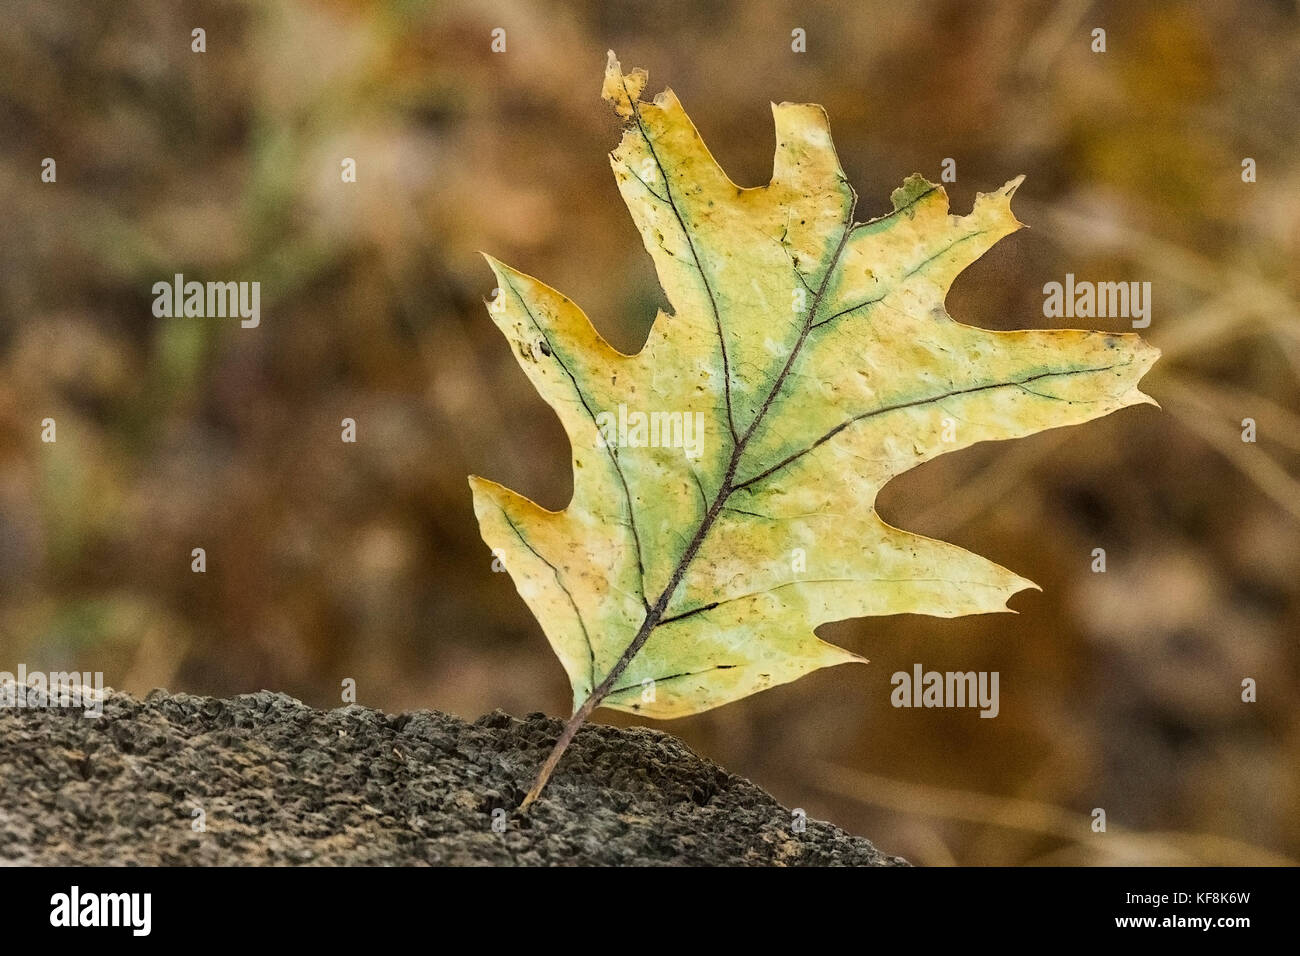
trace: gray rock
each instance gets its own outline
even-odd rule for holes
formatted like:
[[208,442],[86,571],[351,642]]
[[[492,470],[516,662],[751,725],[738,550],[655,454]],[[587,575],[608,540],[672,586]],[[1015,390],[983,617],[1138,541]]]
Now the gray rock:
[[[102,718],[86,720],[79,710],[0,708],[0,862],[23,864],[138,865],[378,864],[519,865],[904,865],[832,825],[809,820],[803,833],[792,833],[791,813],[758,787],[701,758],[675,738],[658,731],[589,725],[579,733],[542,798],[525,816],[515,810],[563,723],[536,713],[522,720],[498,711],[471,723],[430,710],[393,716],[355,705],[328,711],[315,710],[283,694],[264,692],[222,700],[155,691],[142,700],[108,690]],[[493,810],[504,809],[505,833],[493,832]]]

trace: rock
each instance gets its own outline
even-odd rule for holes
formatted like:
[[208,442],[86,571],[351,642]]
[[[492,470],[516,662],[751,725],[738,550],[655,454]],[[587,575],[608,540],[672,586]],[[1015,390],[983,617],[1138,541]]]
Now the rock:
[[828,824],[808,820],[804,833],[793,833],[791,813],[758,787],[717,767],[662,732],[591,725],[581,730],[540,801],[524,816],[515,810],[561,728],[561,721],[534,714],[522,720],[498,711],[471,723],[432,710],[392,716],[356,705],[320,712],[282,694],[265,692],[221,700],[155,691],[143,700],[109,690],[98,720],[70,708],[0,708],[0,862],[25,864],[122,865],[392,864],[507,865],[901,865],[905,863]]

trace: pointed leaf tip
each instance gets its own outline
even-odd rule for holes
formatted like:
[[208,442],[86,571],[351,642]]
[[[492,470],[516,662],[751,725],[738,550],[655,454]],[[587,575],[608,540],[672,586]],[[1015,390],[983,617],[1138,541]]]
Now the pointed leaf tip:
[[922,175],[918,173],[913,173],[906,178],[901,186],[893,190],[890,197],[893,208],[896,212],[914,203],[927,194],[936,190],[943,191],[943,187],[930,182]]
[[621,118],[628,119],[634,114],[635,106],[648,81],[648,73],[643,69],[634,69],[631,74],[624,74],[621,69],[621,65],[613,50],[609,50],[601,97],[611,104]]

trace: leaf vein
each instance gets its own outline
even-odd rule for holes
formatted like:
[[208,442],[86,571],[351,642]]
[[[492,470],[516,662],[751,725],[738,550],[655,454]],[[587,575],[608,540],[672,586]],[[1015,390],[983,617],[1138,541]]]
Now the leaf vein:
[[758,474],[735,485],[736,490],[747,488],[781,470],[826,442],[855,423],[883,414],[942,402],[955,397],[1006,387],[1024,387],[1027,383],[1047,378],[1108,371],[1119,366],[1109,365],[1102,367],[1040,373],[1021,380],[990,383],[952,391],[939,395],[898,403],[869,411],[852,417],[831,429],[811,444]]
[[709,301],[719,342],[721,356],[723,363],[724,388],[729,430],[734,444],[737,440],[731,392],[731,374],[726,342],[717,301],[690,231],[687,227],[682,213],[673,197],[670,176],[660,159],[642,118],[639,98],[633,98],[624,79],[623,86],[641,135],[654,161],[664,177],[665,192],[668,204],[673,211],[699,273]]
[[[551,355],[572,383],[574,391],[594,426],[599,430],[597,418],[572,371],[566,365],[560,352],[535,317],[527,301],[509,278],[505,276],[505,281],[521,304],[531,323],[546,342],[551,351]],[[606,444],[606,449],[623,490],[626,502],[629,527],[631,531],[637,563],[642,605],[648,607],[644,583],[645,574],[640,542],[632,496],[616,452],[610,445]]]
[[575,600],[565,584],[556,566],[537,550],[515,524],[502,507],[501,512],[507,524],[527,549],[550,568],[555,578],[557,584],[566,595],[578,621],[589,653],[589,685],[595,687],[595,652],[581,612]]

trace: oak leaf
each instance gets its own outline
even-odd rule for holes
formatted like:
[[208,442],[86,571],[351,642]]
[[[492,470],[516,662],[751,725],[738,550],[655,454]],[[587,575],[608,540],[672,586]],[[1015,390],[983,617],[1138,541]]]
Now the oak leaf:
[[1159,354],[1135,335],[1071,330],[989,331],[957,323],[945,310],[945,295],[958,274],[1019,224],[1009,206],[1023,176],[978,199],[967,216],[950,216],[945,190],[915,174],[891,195],[893,211],[869,222],[855,221],[856,197],[836,157],[826,115],[818,105],[775,104],[776,152],[771,182],[759,188],[739,188],[722,172],[671,90],[642,103],[646,72],[624,73],[611,52],[602,93],[627,124],[611,162],[619,188],[653,261],[673,312],[659,313],[640,352],[625,356],[608,345],[576,304],[544,283],[489,258],[499,289],[488,308],[535,388],[557,413],[571,442],[574,489],[570,505],[555,513],[492,481],[470,478],[481,535],[499,555],[569,675],[576,712],[526,802],[534,800],[574,732],[597,705],[666,719],[697,713],[832,665],[864,659],[814,635],[822,623],[862,616],[917,613],[944,617],[1005,610],[1007,598],[1033,583],[967,550],[891,527],[874,510],[876,495],[889,479],[944,452],[1086,421],[1148,399],[1136,385]]

